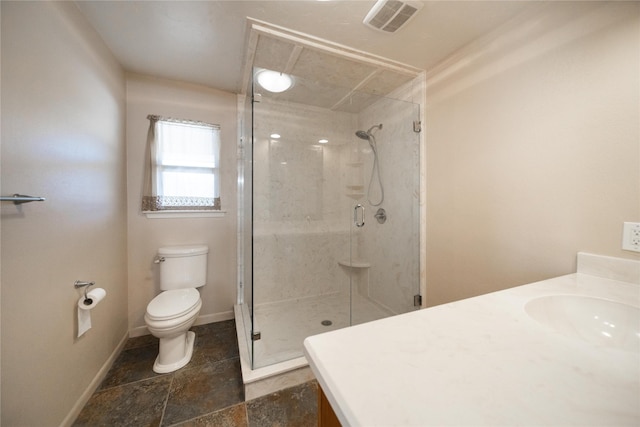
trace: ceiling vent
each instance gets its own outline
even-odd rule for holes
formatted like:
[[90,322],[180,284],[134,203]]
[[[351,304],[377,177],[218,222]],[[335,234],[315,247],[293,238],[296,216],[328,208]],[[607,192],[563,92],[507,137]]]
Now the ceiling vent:
[[397,31],[403,26],[422,8],[423,4],[419,1],[378,0],[366,16],[363,23],[368,26],[379,31],[392,33]]

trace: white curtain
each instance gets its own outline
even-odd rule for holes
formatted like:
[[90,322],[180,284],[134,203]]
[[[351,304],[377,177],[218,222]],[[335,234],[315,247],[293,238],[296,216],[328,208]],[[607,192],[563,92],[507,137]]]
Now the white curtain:
[[150,124],[147,139],[147,148],[142,206],[142,211],[177,210],[220,210],[220,181],[219,176],[220,126],[200,122],[149,115]]

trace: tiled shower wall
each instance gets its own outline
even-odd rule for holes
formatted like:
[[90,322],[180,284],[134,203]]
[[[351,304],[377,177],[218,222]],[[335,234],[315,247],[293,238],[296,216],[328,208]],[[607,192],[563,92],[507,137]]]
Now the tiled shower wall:
[[[384,201],[378,206],[373,206],[367,202],[366,194],[362,203],[367,211],[367,221],[357,237],[357,245],[361,258],[370,263],[368,286],[368,296],[374,301],[396,314],[413,310],[413,296],[419,292],[419,213],[419,199],[420,193],[419,170],[420,165],[419,136],[413,129],[413,121],[418,119],[419,112],[417,104],[384,98],[359,114],[360,129],[366,130],[375,124],[383,124],[382,129],[373,131],[377,144],[378,160],[384,192]],[[367,141],[362,141],[358,144],[364,161],[365,194],[369,185],[374,155]],[[370,202],[377,204],[380,200],[376,176],[374,176]],[[373,216],[379,208],[384,208],[387,218],[381,225]]]
[[[419,278],[418,262],[419,216],[419,143],[411,125],[418,115],[416,104],[383,99],[359,114],[339,112],[296,104],[281,103],[265,99],[255,106],[254,165],[254,302],[258,304],[349,291],[349,269],[339,265],[338,261],[348,259],[350,254],[371,264],[369,274],[357,275],[361,279],[368,279],[368,283],[361,283],[358,288],[383,306],[397,314],[411,309]],[[383,129],[375,133],[378,142],[379,160],[385,192],[384,207],[390,219],[384,224],[378,224],[373,215],[378,207],[369,206],[366,195],[374,156],[368,143],[354,136],[357,129],[366,130],[377,123],[383,123]],[[354,207],[359,202],[366,210],[365,226],[361,228],[352,227]],[[354,234],[354,247],[350,247],[350,230]],[[328,138],[329,144],[318,144],[320,138]],[[275,139],[268,137],[273,133],[281,134],[281,138]],[[363,185],[362,189],[347,188],[359,183]],[[372,200],[376,202],[378,193],[372,192]],[[358,199],[352,195],[359,192],[363,194]]]
[[[262,103],[254,105],[254,196],[253,200],[254,222],[253,246],[254,250],[254,303],[258,305],[271,302],[333,293],[348,290],[349,280],[347,273],[338,265],[338,259],[349,257],[349,205],[343,190],[345,184],[344,163],[355,128],[355,115],[301,105],[271,101],[263,98]],[[326,145],[317,143],[322,138],[330,140]],[[281,134],[279,139],[269,138],[272,133]]]

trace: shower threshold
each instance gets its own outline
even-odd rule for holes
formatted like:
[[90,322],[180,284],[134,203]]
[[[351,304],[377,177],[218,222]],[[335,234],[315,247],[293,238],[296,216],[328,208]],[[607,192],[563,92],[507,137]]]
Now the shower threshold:
[[[326,295],[261,305],[255,308],[255,313],[261,321],[259,329],[263,336],[254,349],[254,354],[263,366],[252,370],[250,339],[245,335],[251,330],[250,319],[244,316],[244,311],[242,305],[236,305],[234,309],[243,380],[246,400],[248,400],[314,379],[306,359],[302,354],[302,341],[309,336],[349,326],[348,316],[349,304],[343,293]],[[394,314],[364,296],[354,293],[353,298],[353,323],[358,324],[387,317]],[[290,326],[304,324],[304,328],[297,329]],[[305,321],[300,321],[301,312],[305,314]],[[268,344],[267,338],[272,338],[274,343]]]
[[246,329],[247,331],[241,305],[235,305],[234,310],[242,376],[244,391],[245,401],[269,394],[279,390],[309,381],[315,378],[308,365],[307,359],[303,356],[255,369],[251,368],[249,340],[245,333]]

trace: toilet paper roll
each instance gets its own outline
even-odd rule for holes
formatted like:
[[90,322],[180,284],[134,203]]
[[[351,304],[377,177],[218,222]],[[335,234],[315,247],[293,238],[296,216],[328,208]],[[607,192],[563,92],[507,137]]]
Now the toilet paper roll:
[[97,288],[92,290],[87,293],[87,298],[81,297],[78,301],[78,307],[83,310],[90,310],[94,308],[106,295],[106,291],[102,288]]
[[92,327],[91,322],[91,311],[106,295],[106,291],[101,288],[96,288],[87,293],[87,299],[83,296],[79,299],[77,304],[78,308],[77,310],[78,320],[78,338]]

